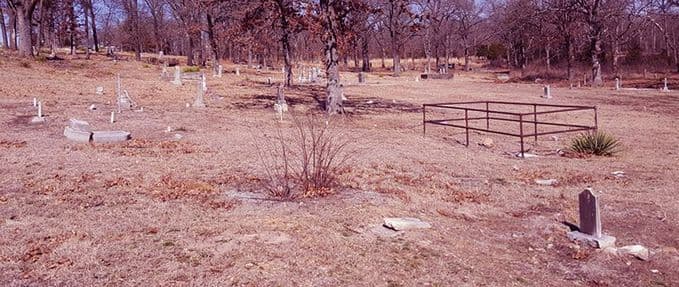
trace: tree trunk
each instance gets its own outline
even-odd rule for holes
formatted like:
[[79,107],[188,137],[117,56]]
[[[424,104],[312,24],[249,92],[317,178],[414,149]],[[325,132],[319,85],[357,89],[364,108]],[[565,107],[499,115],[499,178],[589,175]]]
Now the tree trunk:
[[546,58],[546,68],[547,72],[550,72],[551,70],[551,57],[550,50],[551,50],[549,45],[548,44],[545,48]]
[[210,48],[210,55],[214,74],[217,74],[219,69],[220,61],[217,44],[214,31],[214,22],[212,16],[209,12],[206,13],[207,23],[207,28],[208,40]]
[[3,43],[3,46],[7,49],[9,49],[9,43],[7,33],[7,27],[5,23],[4,13],[3,12],[2,7],[0,7],[0,31],[1,35],[0,36]]
[[68,4],[67,10],[68,16],[69,32],[70,52],[71,56],[76,54],[76,45],[75,40],[76,42],[75,36],[77,24],[76,22],[75,15],[74,0],[69,0],[67,6]]
[[88,0],[88,12],[89,10],[92,32],[92,37],[95,51],[99,53],[99,45],[97,35],[96,21],[95,14],[93,9],[93,5],[92,0]]
[[381,68],[385,69],[386,67],[385,60],[386,56],[386,52],[384,48],[385,47],[381,47]]
[[591,43],[591,54],[592,73],[591,78],[592,82],[592,86],[597,87],[601,85],[603,81],[602,78],[602,73],[600,60],[601,50],[601,46],[600,33],[596,32],[592,34]]
[[17,40],[17,21],[16,12],[11,9],[9,11],[9,29],[7,33],[9,37],[9,46],[11,50],[16,50],[18,49]]
[[567,54],[567,74],[568,80],[571,84],[572,83],[574,76],[573,71],[574,53],[573,40],[572,38],[569,34],[566,38]]
[[361,42],[361,46],[362,64],[361,71],[365,72],[369,72],[371,71],[370,60],[369,47],[368,38],[366,37],[366,33],[362,34]]
[[280,15],[281,31],[282,35],[280,40],[282,45],[284,57],[285,73],[284,86],[288,87],[292,86],[292,80],[293,76],[291,62],[291,49],[289,37],[290,33],[289,24],[287,17],[289,12],[284,0],[277,0]]
[[391,45],[392,52],[393,66],[393,75],[396,77],[400,76],[401,71],[400,62],[400,52],[398,40],[396,36],[392,36]]
[[339,20],[335,10],[336,1],[330,0],[320,0],[320,4],[323,15],[322,16],[323,29],[322,38],[324,45],[325,61],[327,81],[326,92],[327,97],[326,102],[326,110],[329,115],[341,112],[342,102],[342,88],[340,84],[340,76],[338,66],[339,59],[337,43],[337,36],[339,33]]
[[31,25],[32,12],[30,8],[26,7],[22,4],[18,4],[20,5],[16,5],[16,21],[19,39],[18,48],[20,57],[33,57],[32,48],[31,37],[32,32]]
[[186,51],[187,59],[187,66],[193,66],[194,64],[194,44],[192,35],[189,33],[187,33],[188,43],[188,51]]

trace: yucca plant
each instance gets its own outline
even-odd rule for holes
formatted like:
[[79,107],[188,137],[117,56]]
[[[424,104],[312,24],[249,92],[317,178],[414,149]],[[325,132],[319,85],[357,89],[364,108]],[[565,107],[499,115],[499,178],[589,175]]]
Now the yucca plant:
[[570,146],[570,150],[577,153],[586,154],[591,154],[599,156],[611,156],[618,152],[621,144],[620,144],[619,140],[612,135],[602,131],[598,131],[593,133],[584,133],[577,136],[573,139]]

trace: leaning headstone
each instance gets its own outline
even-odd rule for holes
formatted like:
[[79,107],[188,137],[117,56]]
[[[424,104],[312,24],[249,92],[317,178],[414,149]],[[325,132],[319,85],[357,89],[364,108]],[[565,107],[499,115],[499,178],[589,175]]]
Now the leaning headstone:
[[280,120],[282,120],[282,117],[283,113],[288,111],[288,105],[286,99],[285,101],[285,96],[283,92],[283,84],[282,84],[278,86],[277,93],[277,99],[275,104],[274,105],[274,109],[279,116]]
[[543,98],[550,99],[552,98],[551,93],[551,89],[550,85],[545,85],[544,88],[544,93]]
[[205,108],[206,106],[204,102],[204,95],[205,91],[203,87],[203,83],[199,81],[197,87],[197,95],[192,106],[195,108]]
[[109,143],[120,142],[125,141],[130,139],[131,137],[130,133],[125,131],[93,131],[92,134],[92,141],[96,143]]
[[571,240],[584,242],[596,248],[614,247],[616,238],[608,235],[604,235],[602,231],[600,208],[598,197],[593,192],[591,188],[589,188],[579,194],[579,213],[580,225],[578,231],[573,231],[568,233],[568,236]]
[[174,79],[172,83],[176,85],[180,86],[182,85],[181,74],[181,70],[180,66],[175,66],[175,70]]
[[664,82],[663,80],[664,85],[662,89],[662,92],[669,92],[668,83],[668,82],[667,78],[664,78]]
[[615,80],[615,88],[616,92],[618,90],[620,90],[621,86],[620,79],[616,77]]

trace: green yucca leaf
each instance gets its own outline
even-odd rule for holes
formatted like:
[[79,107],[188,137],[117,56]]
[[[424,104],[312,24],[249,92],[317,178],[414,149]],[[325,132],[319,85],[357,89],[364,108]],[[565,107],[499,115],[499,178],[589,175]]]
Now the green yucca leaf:
[[620,141],[612,135],[601,131],[598,131],[593,133],[584,133],[577,136],[571,142],[570,148],[573,152],[587,154],[591,154],[599,156],[611,156],[618,152],[620,147]]

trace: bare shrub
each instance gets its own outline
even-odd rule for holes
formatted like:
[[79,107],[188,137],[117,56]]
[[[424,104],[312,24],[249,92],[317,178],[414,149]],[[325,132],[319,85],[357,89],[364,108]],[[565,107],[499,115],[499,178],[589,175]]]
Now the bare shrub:
[[334,123],[313,115],[309,115],[302,118],[293,116],[292,127],[284,128],[279,123],[275,135],[258,140],[255,140],[259,161],[263,168],[265,176],[261,183],[271,196],[287,199],[299,197],[313,197],[322,196],[332,193],[340,184],[340,176],[348,172],[348,164],[354,155],[356,150],[351,150],[352,142]]

